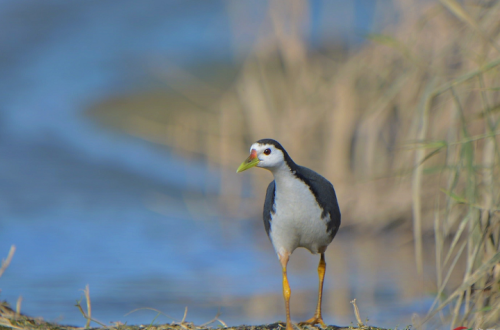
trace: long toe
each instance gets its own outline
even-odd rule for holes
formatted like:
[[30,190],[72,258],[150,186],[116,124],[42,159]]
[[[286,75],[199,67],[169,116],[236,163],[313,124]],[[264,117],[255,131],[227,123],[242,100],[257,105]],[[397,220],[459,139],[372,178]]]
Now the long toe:
[[319,324],[324,327],[326,327],[326,325],[323,320],[321,316],[315,316],[310,319],[306,321],[302,322],[299,322],[299,325],[314,325]]

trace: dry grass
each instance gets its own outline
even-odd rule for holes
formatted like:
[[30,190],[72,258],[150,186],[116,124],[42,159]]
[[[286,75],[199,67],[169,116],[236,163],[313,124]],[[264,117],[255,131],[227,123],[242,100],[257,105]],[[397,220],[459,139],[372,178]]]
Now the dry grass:
[[6,259],[2,260],[0,267],[0,277],[1,277],[7,268],[8,268],[13,257],[16,249],[14,245],[12,245],[10,249]]
[[[261,199],[241,201],[242,183],[232,172],[245,156],[248,146],[257,139],[269,137],[278,139],[300,163],[318,170],[336,185],[346,224],[367,230],[384,228],[399,219],[414,219],[403,223],[413,229],[417,269],[423,272],[422,249],[425,236],[435,237],[438,293],[431,315],[439,311],[443,322],[477,328],[493,326],[500,316],[499,280],[500,276],[499,168],[500,50],[500,1],[466,1],[444,0],[423,6],[417,1],[394,1],[393,5],[399,10],[400,24],[382,34],[369,36],[371,43],[345,60],[334,60],[326,54],[310,54],[299,32],[305,22],[307,3],[293,0],[293,5],[276,2],[270,2],[269,20],[253,53],[244,63],[235,82],[226,89],[216,89],[181,70],[175,72],[176,80],[169,80],[169,86],[182,96],[184,104],[164,104],[153,111],[147,107],[128,108],[111,102],[103,105],[93,113],[130,133],[168,146],[185,153],[202,154],[211,163],[221,167],[221,207],[234,216],[241,215],[242,205],[253,203],[260,206]],[[255,189],[262,192],[269,179],[253,173]],[[464,277],[459,287],[449,287],[448,279],[458,272]],[[465,263],[465,269],[455,268],[460,261]]]
[[[154,324],[155,319],[148,325],[129,325],[118,323],[114,325],[106,325],[98,323],[101,326],[97,328],[91,328],[88,323],[85,327],[79,327],[56,324],[58,323],[47,322],[40,318],[33,318],[16,312],[11,309],[7,303],[0,303],[0,330],[10,330],[14,329],[25,330],[30,330],[34,329],[41,330],[75,330],[79,329],[120,330],[141,330],[145,329],[150,330],[206,330],[214,328],[208,326],[208,324],[197,326],[190,322],[186,322],[185,318],[180,322],[174,322],[170,324]],[[226,330],[282,330],[286,327],[285,323],[279,322],[270,324],[257,326],[248,326],[244,325],[232,327],[217,327],[215,329]],[[387,330],[381,328],[360,324],[361,325],[344,327],[334,326],[328,326],[322,330]],[[298,329],[307,330],[320,330],[321,328],[311,326],[297,327]]]

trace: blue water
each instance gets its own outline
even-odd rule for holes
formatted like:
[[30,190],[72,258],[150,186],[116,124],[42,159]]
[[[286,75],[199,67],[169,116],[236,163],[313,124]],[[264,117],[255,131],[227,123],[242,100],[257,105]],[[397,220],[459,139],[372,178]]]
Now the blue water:
[[[200,324],[212,318],[220,307],[223,319],[230,324],[267,322],[283,318],[282,310],[267,319],[249,318],[239,301],[255,295],[281,293],[280,270],[271,246],[261,227],[260,220],[232,221],[214,209],[201,209],[211,216],[194,217],[186,202],[202,204],[217,194],[219,173],[208,168],[203,162],[183,159],[167,150],[101,127],[82,114],[91,106],[109,97],[149,89],[154,83],[150,76],[150,62],[164,59],[183,67],[218,61],[238,62],[250,52],[266,13],[266,1],[256,1],[231,7],[225,1],[73,1],[3,0],[0,4],[0,257],[5,257],[12,243],[18,247],[13,262],[0,280],[0,298],[14,304],[19,296],[23,296],[22,311],[31,315],[83,326],[84,320],[73,304],[82,296],[81,290],[89,283],[94,317],[104,322],[149,323],[157,313],[142,311],[123,316],[132,309],[150,306],[181,320],[185,305],[189,307],[188,320]],[[373,22],[373,3],[360,0],[347,3],[340,1],[314,1],[311,7],[312,29],[307,37],[312,47],[320,47],[323,41],[341,37],[357,44]],[[295,289],[316,291],[315,271],[307,276],[299,272],[290,276]],[[246,15],[245,25],[235,38],[228,13],[232,10]],[[355,19],[347,21],[345,13],[354,10]],[[316,259],[310,259],[311,270],[315,268]]]

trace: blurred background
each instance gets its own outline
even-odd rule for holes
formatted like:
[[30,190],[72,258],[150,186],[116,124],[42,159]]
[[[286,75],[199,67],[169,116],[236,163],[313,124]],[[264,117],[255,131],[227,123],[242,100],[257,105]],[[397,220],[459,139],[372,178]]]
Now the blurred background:
[[[187,320],[200,325],[221,312],[220,318],[229,325],[258,324],[285,319],[280,265],[263,228],[261,216],[265,190],[272,177],[267,171],[255,170],[236,175],[236,168],[247,156],[250,144],[261,138],[278,139],[296,162],[320,172],[335,185],[343,217],[341,229],[328,251],[323,315],[328,324],[348,325],[355,320],[350,301],[356,297],[363,318],[373,325],[389,327],[413,325],[431,308],[442,307],[441,320],[456,319],[460,310],[465,319],[482,310],[481,325],[498,320],[498,261],[498,144],[499,75],[500,1],[392,1],[388,0],[274,1],[65,1],[1,0],[0,9],[0,256],[6,255],[12,243],[18,247],[14,259],[0,281],[0,298],[13,304],[22,296],[22,312],[62,323],[82,325],[86,322],[74,304],[89,283],[93,317],[102,322],[151,323],[157,312],[142,310],[125,315],[136,308],[153,307],[180,321],[187,305]],[[297,322],[312,316],[316,302],[318,257],[297,249],[290,262],[292,319]],[[470,289],[472,274],[475,281],[480,290]],[[173,321],[161,315],[156,322]],[[470,287],[456,291],[466,281]]]

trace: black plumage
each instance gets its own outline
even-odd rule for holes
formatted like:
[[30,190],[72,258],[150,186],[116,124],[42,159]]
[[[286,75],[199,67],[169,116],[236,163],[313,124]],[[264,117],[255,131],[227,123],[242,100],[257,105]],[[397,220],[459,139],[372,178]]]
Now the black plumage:
[[275,209],[275,184],[274,180],[268,185],[264,206],[263,213],[263,217],[265,229],[268,236],[269,236],[270,232],[270,226],[272,214],[275,214],[276,210]]

